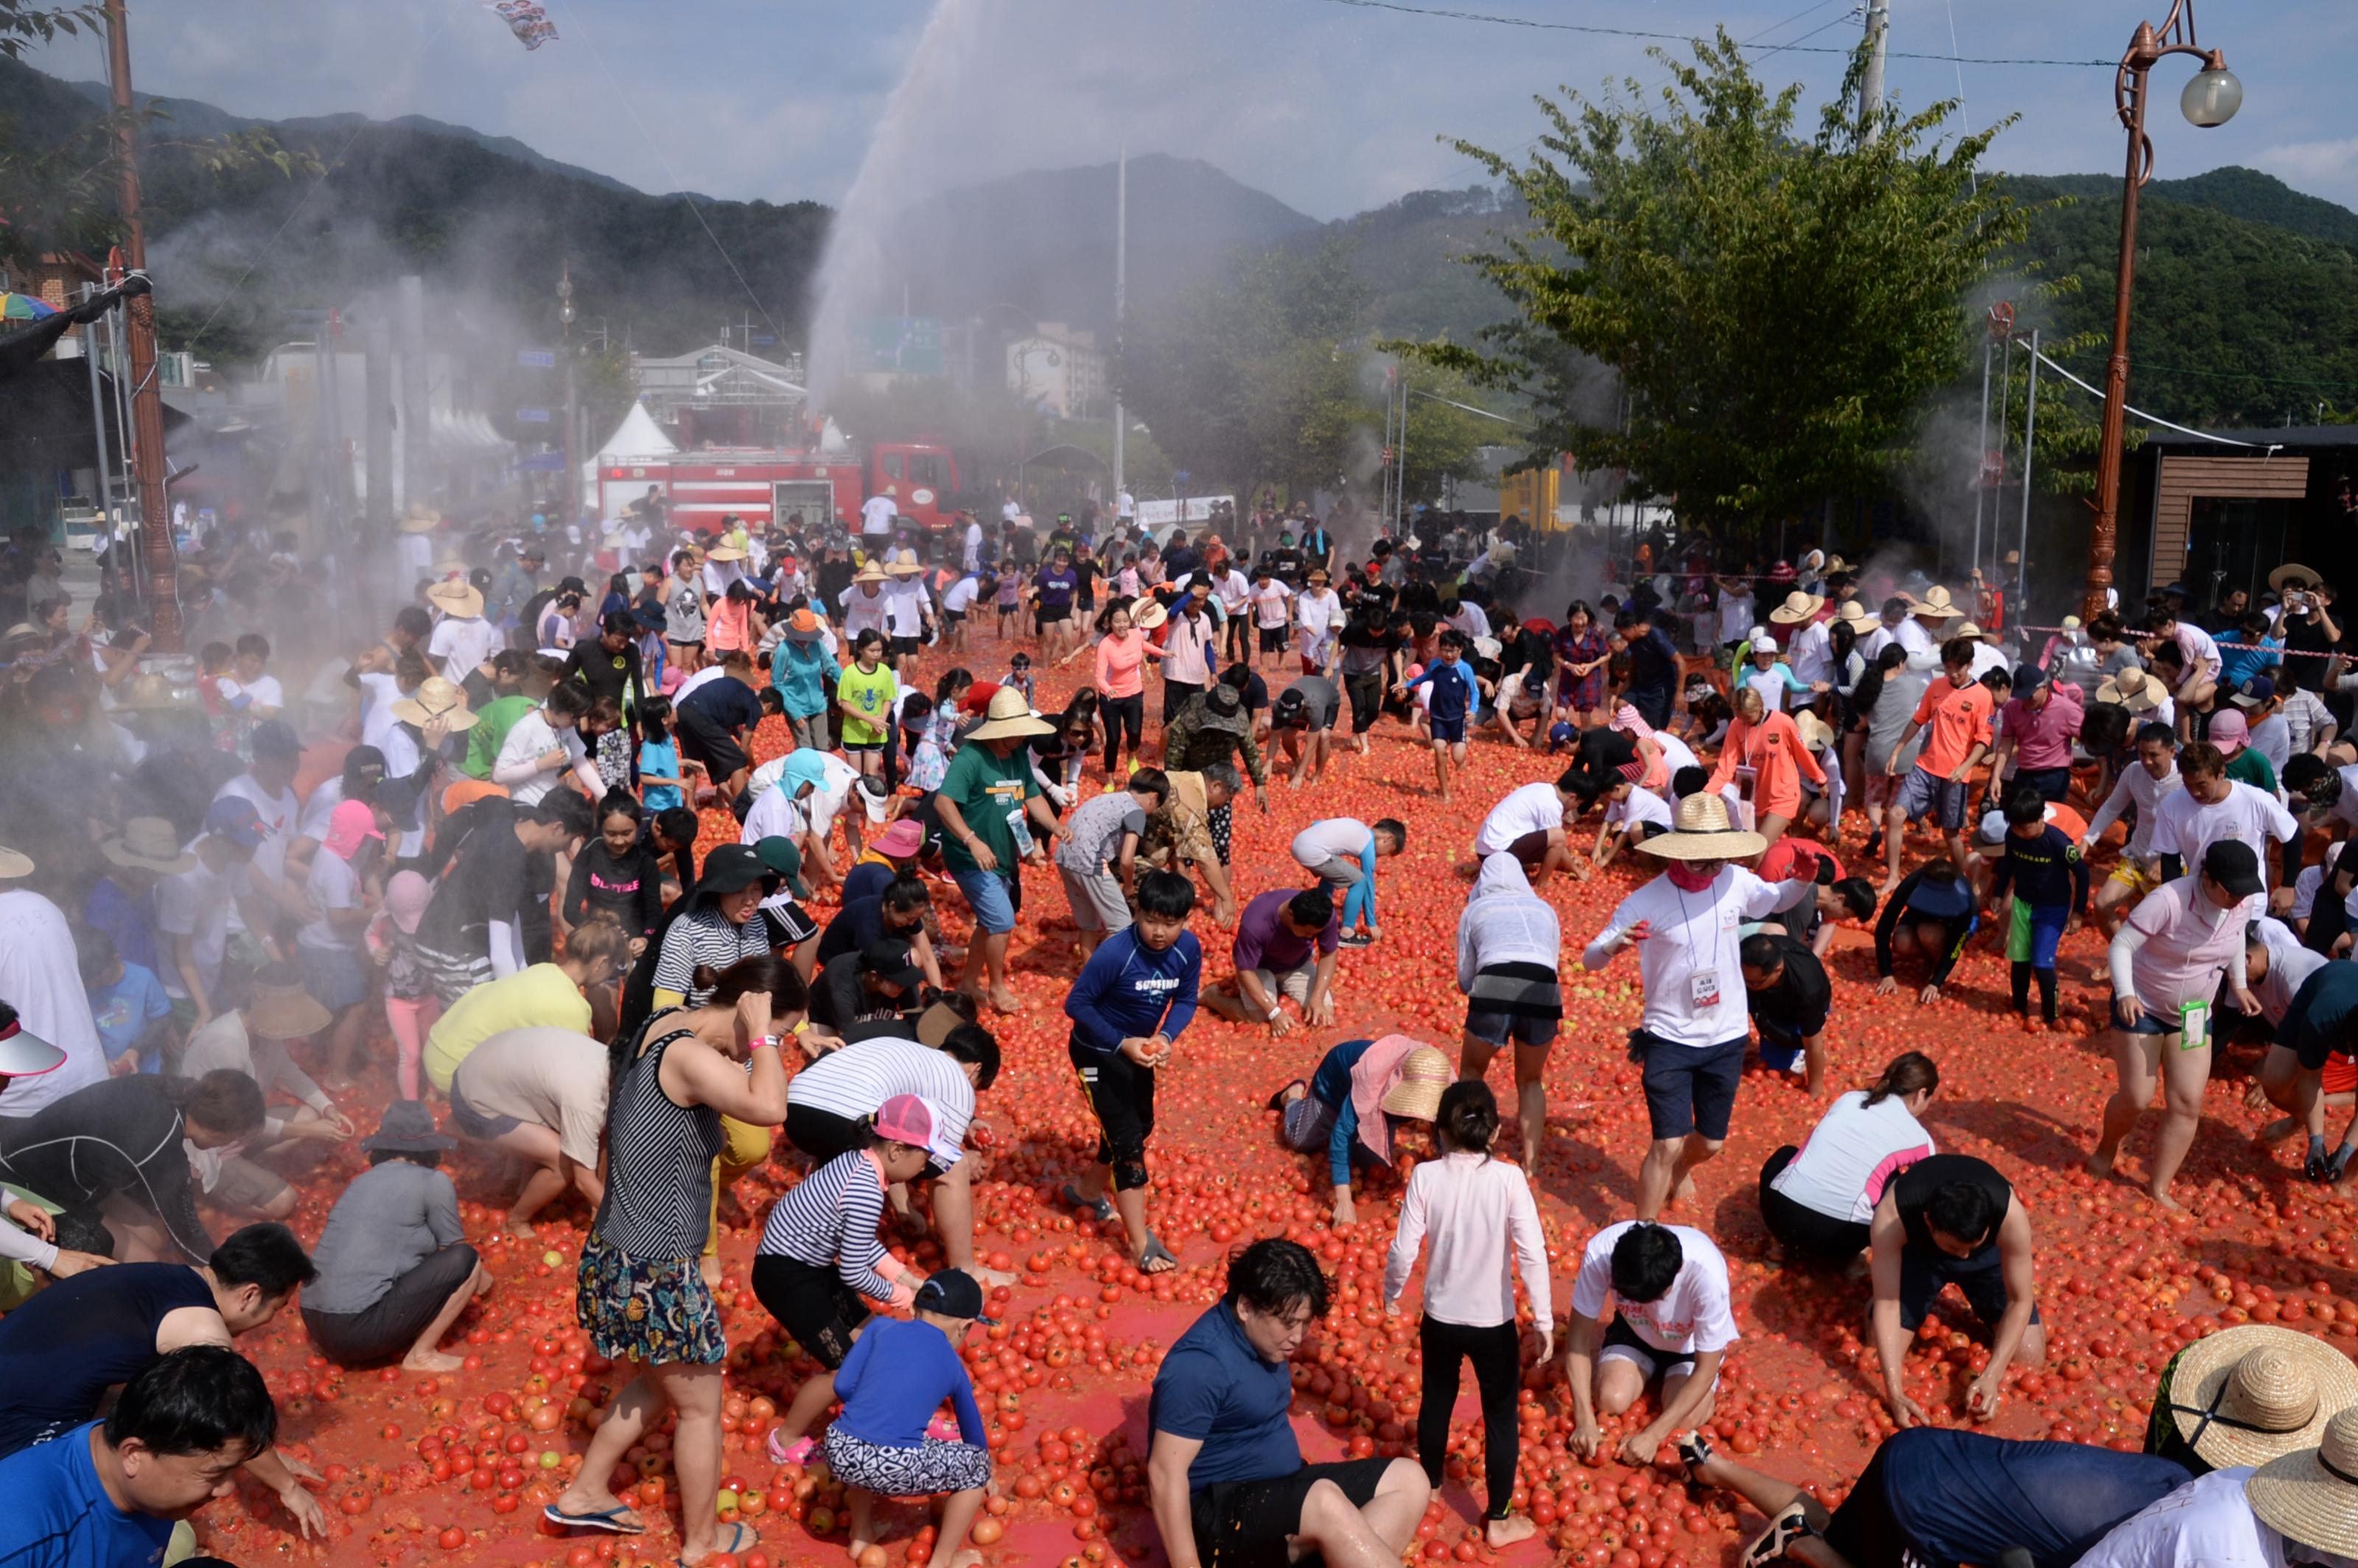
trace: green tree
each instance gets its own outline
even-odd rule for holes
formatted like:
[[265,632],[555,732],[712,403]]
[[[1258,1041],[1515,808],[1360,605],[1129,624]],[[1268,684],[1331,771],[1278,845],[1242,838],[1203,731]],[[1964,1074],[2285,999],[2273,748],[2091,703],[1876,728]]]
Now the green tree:
[[1231,277],[1206,281],[1184,296],[1168,314],[1133,328],[1120,372],[1129,406],[1150,427],[1159,446],[1186,472],[1196,494],[1228,489],[1241,497],[1266,484],[1302,490],[1336,482],[1374,413],[1359,384],[1368,287],[1353,271],[1348,243],[1336,241],[1303,254],[1280,249],[1241,261]]
[[1483,448],[1519,445],[1526,439],[1527,422],[1519,413],[1503,419],[1476,411],[1486,406],[1484,391],[1455,372],[1423,366],[1403,367],[1409,388],[1406,431],[1400,443],[1405,494],[1412,500],[1434,500],[1441,495],[1444,481],[1474,479],[1483,472]]
[[[1862,126],[1848,92],[1824,107],[1815,136],[1795,135],[1799,86],[1770,94],[1725,30],[1693,45],[1691,64],[1655,51],[1674,78],[1657,107],[1644,103],[1634,81],[1606,99],[1537,100],[1551,129],[1524,165],[1464,142],[1455,145],[1508,183],[1531,212],[1531,231],[1501,249],[1468,258],[1512,303],[1516,318],[1483,332],[1485,349],[1430,343],[1411,350],[1425,362],[1527,396],[1533,410],[1532,458],[1570,450],[1585,470],[1626,469],[1633,492],[1673,497],[1682,516],[1718,527],[1754,525],[1832,495],[1877,491],[1909,447],[1932,395],[1965,371],[1970,336],[1963,299],[2026,231],[2025,213],[1979,166],[2001,124],[1975,135],[1946,136],[1952,103],[1909,114],[1889,105]],[[1597,396],[1593,361],[1618,372],[1627,401]]]

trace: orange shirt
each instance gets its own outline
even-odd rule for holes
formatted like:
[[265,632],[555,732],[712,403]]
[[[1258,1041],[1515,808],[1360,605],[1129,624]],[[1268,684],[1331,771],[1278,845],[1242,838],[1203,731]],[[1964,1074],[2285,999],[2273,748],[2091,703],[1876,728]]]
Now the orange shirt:
[[1929,726],[1917,765],[1944,780],[1952,776],[1976,745],[1987,748],[1992,739],[1993,696],[1988,688],[1972,680],[1960,686],[1946,676],[1929,687],[1912,716],[1917,726]]
[[1793,719],[1782,711],[1766,714],[1758,725],[1749,724],[1740,717],[1734,721],[1723,742],[1719,761],[1706,786],[1706,793],[1716,793],[1734,778],[1738,764],[1750,765],[1755,771],[1754,802],[1757,815],[1775,814],[1790,820],[1799,816],[1801,802],[1800,779],[1804,776],[1822,789],[1827,782],[1823,770],[1801,741]]

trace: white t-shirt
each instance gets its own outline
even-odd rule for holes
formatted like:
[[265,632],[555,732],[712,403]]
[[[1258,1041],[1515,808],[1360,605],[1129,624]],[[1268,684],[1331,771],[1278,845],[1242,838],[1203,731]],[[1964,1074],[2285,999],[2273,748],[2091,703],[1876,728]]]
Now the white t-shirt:
[[1788,883],[1768,883],[1741,867],[1725,866],[1704,890],[1693,893],[1678,888],[1666,873],[1639,887],[1623,901],[1583,957],[1586,968],[1601,968],[1612,957],[1607,946],[1642,921],[1650,925],[1649,939],[1637,944],[1644,992],[1641,1026],[1660,1040],[1696,1048],[1742,1039],[1748,1031],[1747,1001],[1739,961],[1740,925],[1763,918],[1788,904]]
[[[1724,1257],[1709,1238],[1692,1227],[1666,1227],[1679,1242],[1683,1261],[1669,1290],[1655,1303],[1614,1302],[1618,1316],[1647,1344],[1675,1356],[1721,1351],[1740,1338],[1731,1310],[1728,1271]],[[1593,1320],[1601,1319],[1611,1292],[1612,1252],[1623,1235],[1639,1221],[1624,1221],[1602,1229],[1587,1242],[1572,1292],[1572,1311]]]
[[1305,640],[1314,643],[1323,639],[1343,616],[1339,597],[1329,589],[1322,591],[1306,591],[1299,596],[1295,612],[1298,624]]
[[861,505],[862,524],[861,529],[863,535],[889,535],[892,532],[898,511],[896,503],[892,498],[878,495],[868,498]]
[[[248,865],[233,860],[223,872],[213,872],[201,860],[190,871],[160,878],[156,886],[157,927],[160,935],[191,937],[191,957],[209,992],[218,984],[236,900],[253,891]],[[168,957],[169,944],[163,944],[160,976],[168,996],[186,1000],[189,995],[177,965]],[[205,841],[202,836],[189,846],[193,849]]]
[[2176,624],[2173,640],[2183,656],[2186,669],[2190,674],[2202,674],[2214,680],[2221,674],[2223,661],[2217,643],[2209,633],[2190,622],[2181,619]]
[[741,843],[757,844],[764,838],[782,837],[799,840],[807,830],[807,818],[798,804],[787,796],[784,791],[773,788],[761,793],[749,809],[741,831]]
[[2299,824],[2271,795],[2240,781],[2230,780],[2227,798],[2214,805],[2204,806],[2183,787],[2161,798],[2150,849],[2157,855],[2180,855],[2190,871],[2199,868],[2203,853],[2212,843],[2233,839],[2251,846],[2266,866],[2266,839],[2289,842],[2301,832]]
[[1232,565],[1227,572],[1212,579],[1212,586],[1223,607],[1224,612],[1230,617],[1239,614],[1249,602],[1251,590],[1250,579]]
[[286,706],[281,683],[275,677],[265,675],[250,683],[243,683],[232,678],[222,678],[217,686],[224,700],[233,700],[243,695],[249,699],[248,710],[282,711]]
[[1290,613],[1288,603],[1293,591],[1282,582],[1272,578],[1268,583],[1255,586],[1250,591],[1249,598],[1255,609],[1256,624],[1262,629],[1271,630],[1284,628],[1288,623]]
[[317,949],[352,949],[356,947],[359,932],[341,932],[328,920],[329,911],[358,909],[362,902],[359,879],[349,862],[322,846],[313,856],[306,887],[307,896],[317,915],[297,933],[298,944]]
[[357,676],[362,695],[361,743],[384,749],[385,737],[397,721],[391,711],[392,704],[405,696],[393,675],[384,672],[363,672]]
[[1722,592],[1718,608],[1718,642],[1723,644],[1743,642],[1754,622],[1755,600],[1749,593],[1735,593]]
[[505,638],[499,629],[481,617],[462,619],[447,617],[436,626],[428,644],[428,656],[440,660],[443,676],[455,683],[463,683],[467,675],[490,659],[502,646]]
[[970,609],[979,593],[980,584],[978,577],[969,573],[961,576],[946,589],[942,597],[942,606],[946,612],[962,613]]
[[1339,860],[1356,866],[1370,842],[1373,834],[1367,824],[1352,818],[1332,818],[1316,821],[1294,836],[1291,847],[1292,857],[1303,867],[1314,870],[1330,860]]
[[1670,806],[1660,796],[1648,790],[1632,785],[1625,800],[1612,803],[1606,808],[1605,820],[1607,825],[1629,828],[1643,823],[1655,823],[1664,831],[1674,829],[1675,822]]
[[823,838],[830,831],[837,815],[849,801],[860,775],[858,769],[830,752],[820,755],[823,776],[809,796],[797,802],[786,798],[785,792],[774,787],[783,777],[786,760],[783,756],[763,765],[751,775],[748,785],[756,801],[749,813],[740,842],[756,843],[761,837],[800,832],[800,827],[773,827],[768,834],[755,834],[753,813],[773,799],[784,799],[793,809],[789,816],[774,816],[765,820],[808,824],[808,829]]
[[1477,858],[1506,850],[1526,835],[1559,830],[1564,827],[1565,806],[1552,782],[1539,781],[1517,788],[1490,810],[1477,832],[1476,849]]
[[1801,1206],[1840,1220],[1867,1224],[1887,1184],[1904,1168],[1937,1152],[1934,1141],[1897,1095],[1869,1106],[1866,1091],[1854,1091],[1837,1098],[1793,1159],[1771,1183],[1772,1188]]
[[1682,739],[1658,729],[1650,739],[1660,748],[1668,774],[1672,778],[1684,769],[1700,765],[1698,757]]
[[492,768],[494,779],[510,771],[528,768],[551,749],[563,749],[568,761],[564,770],[539,770],[521,782],[507,784],[511,797],[519,806],[537,805],[587,756],[586,749],[576,730],[557,730],[547,721],[544,710],[535,708],[518,719],[504,739]]
[[2248,743],[2269,761],[2272,770],[2279,779],[2291,755],[2293,736],[2289,722],[2281,711],[2271,715],[2250,729]]
[[1832,663],[1830,641],[1830,622],[1813,621],[1790,631],[1787,659],[1796,678],[1806,684],[1831,679]]
[[296,836],[317,843],[324,841],[330,825],[333,812],[343,801],[343,776],[340,773],[322,781],[305,801]]
[[2286,1568],[2285,1538],[2256,1518],[2244,1491],[2255,1467],[2235,1466],[2212,1471],[2181,1486],[2117,1525],[2079,1559],[2079,1568]]
[[[293,838],[298,835],[303,813],[302,803],[291,786],[273,796],[248,773],[226,782],[217,793],[215,799],[236,797],[252,802],[267,834],[256,849],[251,863],[252,873],[270,882],[285,881],[287,853]],[[243,929],[243,922],[233,914],[232,929]]]

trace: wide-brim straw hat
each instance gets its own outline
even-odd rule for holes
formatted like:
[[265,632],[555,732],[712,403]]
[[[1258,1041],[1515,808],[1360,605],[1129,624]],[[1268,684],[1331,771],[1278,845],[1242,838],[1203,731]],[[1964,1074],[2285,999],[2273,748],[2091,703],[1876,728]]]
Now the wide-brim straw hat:
[[2270,572],[2267,580],[2269,588],[2273,590],[2281,591],[2286,581],[2296,578],[2312,585],[2321,580],[2320,573],[2299,562],[2288,562],[2277,567]]
[[924,568],[913,550],[902,549],[885,568],[889,575],[894,577],[915,577],[923,574]]
[[36,869],[36,863],[30,857],[6,846],[0,846],[0,881],[19,880],[32,874]]
[[298,984],[257,979],[243,1009],[249,1032],[266,1039],[286,1040],[304,1039],[319,1033],[333,1023],[333,1015]]
[[1823,597],[1797,589],[1789,593],[1781,603],[1769,612],[1768,620],[1773,623],[1789,625],[1805,623],[1815,619],[1826,602]]
[[2358,1409],[2345,1409],[2327,1422],[2319,1445],[2275,1458],[2260,1467],[2244,1484],[2244,1497],[2256,1519],[2295,1543],[2343,1557],[2358,1556]]
[[1862,635],[1880,627],[1879,618],[1855,599],[1844,601],[1835,617],[1835,622],[1852,627],[1854,633]]
[[2253,1323],[2228,1328],[2190,1346],[2180,1357],[2171,1377],[2170,1412],[2181,1438],[2213,1468],[2256,1465],[2320,1444],[2330,1419],[2358,1402],[2358,1367],[2342,1352],[2297,1331]]
[[852,579],[854,583],[880,583],[887,580],[887,573],[871,560],[860,568]]
[[1987,635],[1977,622],[1969,619],[1963,622],[1952,632],[1951,635],[1957,638],[1980,639]]
[[444,677],[432,676],[421,684],[415,697],[393,701],[389,710],[396,719],[423,728],[437,718],[443,719],[451,733],[471,729],[479,718],[468,708],[463,688]]
[[485,605],[481,593],[463,579],[448,579],[435,584],[427,589],[427,599],[447,615],[457,619],[469,619],[480,617]]
[[398,524],[399,530],[406,534],[422,534],[431,532],[441,525],[443,519],[442,514],[421,503],[412,503]]
[[2133,713],[2149,711],[2158,707],[2160,700],[2159,683],[2141,670],[2125,669],[2098,686],[2094,694],[2096,701],[2122,706]]
[[1160,601],[1151,597],[1143,597],[1133,602],[1130,611],[1133,628],[1141,631],[1152,631],[1162,627],[1167,622],[1167,611]]
[[1434,1046],[1421,1045],[1408,1053],[1401,1065],[1401,1076],[1379,1100],[1379,1108],[1389,1116],[1425,1121],[1435,1120],[1443,1094],[1457,1076],[1446,1054]]
[[1834,739],[1833,727],[1813,712],[1805,709],[1793,716],[1797,732],[1806,749],[1814,752],[1824,750]]
[[128,818],[120,833],[103,842],[102,852],[115,865],[144,869],[162,874],[179,874],[194,869],[198,857],[182,849],[175,828],[168,819],[152,816]]
[[1948,589],[1942,585],[1933,585],[1920,598],[1914,599],[1909,607],[1909,614],[1946,620],[1961,617],[1963,613],[1953,602]]
[[711,547],[707,553],[707,559],[719,563],[731,563],[748,559],[748,551],[720,544]]
[[1020,690],[1004,687],[992,695],[984,721],[964,738],[974,741],[1030,737],[1054,733],[1056,726],[1033,715],[1029,704]]
[[1679,801],[1673,832],[1656,835],[1637,846],[1641,852],[1660,858],[1682,860],[1743,860],[1764,852],[1768,844],[1759,833],[1734,829],[1724,800],[1717,793],[1691,795]]

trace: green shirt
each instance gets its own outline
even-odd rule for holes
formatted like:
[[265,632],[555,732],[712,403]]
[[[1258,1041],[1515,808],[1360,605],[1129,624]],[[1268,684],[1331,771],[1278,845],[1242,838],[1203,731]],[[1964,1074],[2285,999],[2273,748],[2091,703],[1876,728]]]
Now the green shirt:
[[[1000,873],[1013,877],[1019,857],[1012,820],[1024,810],[1024,803],[1038,793],[1025,750],[1020,747],[1009,757],[1000,758],[986,742],[973,741],[962,746],[950,764],[937,796],[954,803],[970,832],[992,851]],[[951,871],[969,871],[981,869],[963,838],[946,836],[943,847],[944,862]]]
[[476,780],[490,780],[495,763],[508,733],[523,716],[537,706],[533,699],[521,694],[497,698],[478,711],[478,721],[468,733],[468,750],[460,771]]
[[891,665],[880,662],[873,672],[864,672],[856,662],[845,668],[837,682],[837,704],[867,717],[863,719],[844,718],[841,739],[845,744],[876,745],[885,741],[888,718],[897,695],[897,682]]
[[2272,795],[2277,792],[2277,782],[2272,764],[2255,747],[2246,744],[2224,765],[2225,775],[2231,780],[2244,783]]

